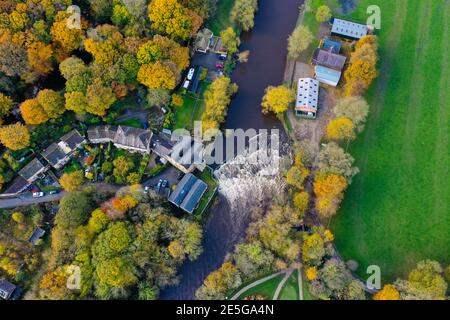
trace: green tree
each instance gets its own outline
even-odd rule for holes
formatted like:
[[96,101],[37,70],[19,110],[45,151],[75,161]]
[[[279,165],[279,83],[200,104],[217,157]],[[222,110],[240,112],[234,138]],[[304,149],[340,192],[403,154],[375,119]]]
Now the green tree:
[[84,182],[84,175],[82,170],[78,170],[80,171],[76,171],[69,173],[64,173],[60,179],[60,183],[62,187],[63,187],[65,191],[70,192],[78,191],[83,184]]
[[242,30],[247,31],[253,28],[254,24],[255,13],[258,8],[258,0],[236,0],[230,13],[230,19],[239,26]]
[[316,16],[316,20],[321,23],[330,20],[330,19],[332,15],[331,10],[328,6],[324,5],[322,5],[317,9]]
[[11,109],[13,105],[13,100],[8,96],[0,92],[0,119],[2,119],[9,114]]
[[63,114],[65,110],[64,105],[64,99],[60,93],[53,90],[48,89],[44,89],[39,92],[37,96],[37,100],[42,107],[49,118],[57,118]]
[[311,32],[308,27],[302,25],[297,27],[296,27],[292,34],[288,37],[288,55],[290,59],[294,60],[298,60],[303,52],[309,47],[314,39],[314,35]]
[[116,100],[115,95],[110,87],[104,86],[101,80],[97,78],[87,89],[87,95],[86,93],[87,103],[87,107],[86,111],[95,115],[101,116],[105,116],[107,111]]
[[228,51],[228,53],[232,55],[236,53],[238,50],[240,43],[240,39],[238,35],[237,35],[232,27],[228,27],[227,29],[223,30],[220,34],[223,44],[227,47]]

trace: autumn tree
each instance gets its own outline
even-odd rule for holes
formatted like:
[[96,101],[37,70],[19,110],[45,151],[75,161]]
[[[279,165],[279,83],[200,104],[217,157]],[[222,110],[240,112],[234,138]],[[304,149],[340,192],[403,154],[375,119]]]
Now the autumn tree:
[[39,92],[37,96],[37,100],[40,105],[43,109],[49,118],[57,118],[63,114],[65,110],[64,105],[64,98],[60,93],[53,90],[48,89],[44,89]]
[[86,95],[87,101],[87,106],[86,111],[95,115],[101,116],[105,116],[106,112],[116,100],[116,97],[113,91],[110,87],[104,86],[101,80],[97,78],[92,84],[88,86]]
[[243,31],[247,31],[251,30],[254,26],[254,22],[255,14],[258,8],[258,0],[235,0],[234,4],[230,13],[230,17],[231,21],[237,24]]
[[288,37],[288,55],[290,59],[295,60],[299,59],[302,52],[306,50],[311,44],[314,39],[314,37],[308,27],[302,25],[297,27],[296,27],[292,34]]
[[81,186],[82,186],[84,182],[84,178],[83,171],[79,170],[81,171],[76,171],[69,173],[64,173],[60,179],[60,183],[62,187],[63,187],[65,191],[72,192],[79,190]]
[[299,192],[294,195],[293,200],[294,207],[297,209],[300,215],[303,215],[308,207],[309,203],[310,197],[308,192]]
[[115,178],[117,183],[121,184],[125,183],[127,175],[128,175],[130,171],[134,166],[134,164],[132,160],[124,156],[120,156],[113,161],[114,169],[113,174]]
[[317,266],[321,264],[322,259],[325,255],[325,245],[324,241],[322,237],[319,233],[315,232],[316,233],[309,234],[305,233],[303,236],[302,249],[302,255],[303,261],[306,265],[313,266]]
[[0,92],[0,119],[2,119],[9,114],[13,105],[13,100],[8,96]]
[[351,120],[347,118],[335,118],[337,119],[332,119],[329,123],[327,127],[326,135],[329,140],[342,141],[350,141],[356,138],[355,130],[355,126]]
[[382,290],[381,290],[376,294],[374,295],[373,299],[376,300],[400,300],[400,294],[394,285],[388,284],[384,286]]
[[316,20],[321,23],[322,23],[329,20],[330,19],[332,15],[331,10],[328,6],[324,5],[323,5],[319,7],[316,12]]
[[346,82],[344,89],[346,95],[349,96],[362,95],[363,93],[371,84],[378,75],[377,67],[378,57],[378,44],[376,36],[370,35],[360,39],[360,43],[356,45],[355,51],[351,54],[350,63],[344,74]]
[[169,90],[161,89],[148,89],[146,97],[146,100],[149,107],[157,106],[158,107],[162,107],[170,104],[171,99],[170,92]]
[[151,89],[163,89],[170,90],[174,89],[178,81],[177,76],[172,68],[168,64],[157,61],[157,62],[149,64],[145,64],[140,67],[137,78],[140,83]]
[[61,73],[66,80],[66,92],[78,91],[85,93],[88,87],[92,82],[92,74],[89,68],[84,63],[82,60],[76,57],[69,57],[60,63],[59,68]]
[[343,196],[343,193],[347,186],[347,182],[345,178],[341,176],[333,174],[331,174],[324,177],[321,175],[317,175],[314,184],[314,192],[317,196],[316,203],[316,208],[319,215],[323,218],[329,218],[335,215]]
[[225,262],[218,270],[208,275],[203,284],[196,292],[197,299],[204,300],[212,300],[223,299],[225,298],[225,294],[228,290],[236,288],[240,286],[242,282],[241,277],[239,271],[236,266],[229,262]]
[[354,159],[351,155],[347,153],[340,147],[335,142],[331,142],[323,146],[319,153],[317,164],[319,171],[326,174],[334,174],[342,176],[346,178],[349,184],[351,183],[353,177],[359,172],[358,168],[353,167]]
[[446,300],[447,284],[443,276],[443,270],[441,266],[437,261],[425,260],[419,262],[415,268],[408,275],[407,280],[397,280],[394,284],[397,289],[400,293],[401,300]]
[[39,75],[46,75],[50,73],[53,69],[53,50],[51,45],[47,45],[42,42],[38,41],[31,44],[27,49],[27,55],[29,64],[32,69]]
[[65,96],[65,109],[73,111],[78,114],[85,114],[88,107],[87,102],[86,96],[81,92],[75,91],[71,92],[69,92],[65,93],[64,98]]
[[0,141],[3,145],[9,149],[14,150],[20,150],[30,145],[30,134],[26,126],[19,123],[14,124],[8,125],[0,127]]
[[363,132],[365,123],[369,112],[369,106],[363,97],[347,97],[349,98],[344,98],[338,101],[337,105],[335,106],[334,113],[336,117],[341,118],[347,118],[351,120],[356,127],[358,132]]
[[229,54],[232,55],[239,51],[238,50],[240,43],[240,39],[238,35],[237,35],[232,27],[228,27],[227,29],[223,30],[220,34],[221,39],[223,43],[226,47],[228,51]]
[[276,87],[270,86],[266,89],[261,106],[262,104],[262,111],[265,115],[270,112],[273,112],[279,116],[286,111],[287,111],[291,103],[295,101],[295,93],[289,88],[285,86],[280,86]]
[[237,268],[246,276],[251,276],[255,274],[259,274],[269,269],[274,261],[274,255],[268,250],[263,247],[260,242],[256,241],[248,244],[245,243],[237,245],[233,255],[234,260]]
[[56,16],[55,21],[52,26],[50,32],[52,36],[54,41],[64,52],[68,53],[77,49],[81,46],[82,42],[83,30],[75,28],[69,28],[67,22],[68,13],[64,11],[59,11]]
[[238,87],[236,84],[232,83],[230,78],[222,76],[215,79],[211,85],[209,86],[204,95],[205,105],[205,110],[202,117],[203,124],[203,128],[205,131],[209,129],[214,129],[218,128],[225,119],[227,113],[227,109],[231,101],[232,96],[237,93]]
[[178,38],[184,40],[188,39],[192,31],[192,19],[187,9],[176,0],[152,0],[148,6],[148,15],[154,29],[158,32],[169,36],[172,38]]
[[22,116],[24,120],[27,124],[36,125],[43,123],[49,120],[49,117],[42,106],[36,98],[32,99],[25,100],[20,106],[20,109]]

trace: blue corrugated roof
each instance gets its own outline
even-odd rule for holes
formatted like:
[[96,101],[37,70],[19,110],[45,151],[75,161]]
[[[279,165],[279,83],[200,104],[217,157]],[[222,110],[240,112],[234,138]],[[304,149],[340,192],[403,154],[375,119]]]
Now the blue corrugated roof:
[[329,39],[325,39],[322,47],[325,49],[332,49],[332,53],[336,53],[337,54],[339,53],[341,48],[341,44],[340,42]]
[[339,81],[341,76],[341,72],[326,67],[320,66],[316,66],[315,69],[316,79],[320,81],[321,82],[329,84],[337,84]]
[[173,203],[178,206],[180,206],[186,196],[189,192],[192,187],[195,183],[197,179],[194,175],[190,174],[186,174],[182,179],[178,185],[176,189],[171,195],[169,199],[169,201]]
[[180,207],[184,210],[189,213],[192,213],[203,195],[207,189],[207,184],[200,180],[197,180],[181,204]]

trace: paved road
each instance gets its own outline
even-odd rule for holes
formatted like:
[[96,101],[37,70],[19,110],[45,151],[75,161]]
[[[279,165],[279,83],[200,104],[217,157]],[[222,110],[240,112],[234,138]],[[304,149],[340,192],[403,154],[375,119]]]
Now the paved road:
[[[41,203],[56,201],[59,201],[67,192],[62,191],[57,194],[52,195],[48,194],[43,197],[37,198],[33,198],[31,193],[24,193],[16,197],[6,198],[0,198],[0,209],[10,208],[24,206]],[[89,183],[85,185],[86,187],[90,186],[94,186],[98,191],[108,191],[115,192],[124,186],[118,186],[110,184],[102,183]]]
[[26,193],[21,195],[14,198],[8,198],[0,199],[0,209],[2,209],[14,207],[27,206],[33,204],[42,203],[46,202],[57,201],[61,199],[64,196],[65,192],[60,192],[60,193],[52,195],[47,194],[43,197],[39,198],[34,198],[32,197],[32,193]]

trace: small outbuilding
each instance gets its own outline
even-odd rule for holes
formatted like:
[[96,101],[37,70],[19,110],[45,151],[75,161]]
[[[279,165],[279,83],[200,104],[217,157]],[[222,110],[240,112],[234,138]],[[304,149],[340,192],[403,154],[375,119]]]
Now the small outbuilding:
[[319,81],[311,78],[301,78],[298,80],[297,95],[296,104],[295,108],[295,112],[296,116],[305,118],[314,119],[317,117],[318,106],[319,88]]
[[341,55],[333,53],[330,51],[323,49],[319,48],[317,49],[316,49],[313,55],[312,62],[315,65],[319,65],[336,70],[340,71],[344,68],[347,58],[346,56]]
[[20,295],[22,291],[19,287],[8,281],[4,279],[0,279],[0,298],[1,298],[5,300],[13,300],[17,299]]
[[191,173],[189,173],[184,175],[184,176],[170,196],[169,201],[176,206],[188,213],[192,213],[197,208],[200,201],[202,197],[207,190],[208,187],[206,183],[196,177]]
[[38,241],[39,240],[44,236],[46,232],[41,228],[36,228],[35,230],[28,241],[35,246]]
[[315,71],[315,77],[319,82],[332,86],[337,86],[340,80],[342,72],[340,71],[325,67],[324,66],[316,65],[314,69]]
[[369,31],[369,29],[367,25],[337,18],[332,18],[332,25],[331,34],[343,38],[351,40],[358,40],[367,35]]

